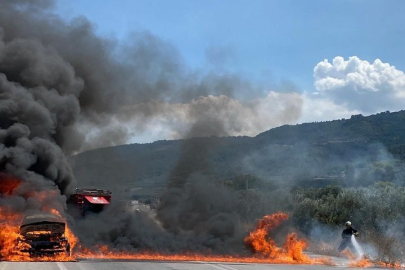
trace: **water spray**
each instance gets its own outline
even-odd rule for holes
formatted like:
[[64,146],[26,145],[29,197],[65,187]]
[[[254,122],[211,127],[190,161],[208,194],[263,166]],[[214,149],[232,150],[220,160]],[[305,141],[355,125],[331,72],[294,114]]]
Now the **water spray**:
[[364,251],[359,244],[356,239],[355,235],[352,235],[351,237],[351,241],[356,251],[356,254],[359,261],[364,255]]

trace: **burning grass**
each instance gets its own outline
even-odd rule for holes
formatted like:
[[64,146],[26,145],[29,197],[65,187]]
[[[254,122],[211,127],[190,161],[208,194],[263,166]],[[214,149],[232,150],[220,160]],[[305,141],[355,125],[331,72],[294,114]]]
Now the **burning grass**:
[[255,230],[250,233],[244,240],[246,245],[251,248],[254,254],[261,254],[271,260],[282,263],[300,263],[311,264],[316,262],[303,254],[303,250],[307,248],[307,242],[304,240],[299,240],[295,233],[288,234],[283,247],[278,247],[273,239],[269,237],[269,231],[279,227],[284,220],[288,219],[288,214],[284,213],[276,213],[271,215],[267,215],[260,219]]
[[227,262],[258,263],[308,264],[325,264],[332,265],[331,261],[327,259],[311,259],[302,252],[307,246],[306,241],[298,239],[295,233],[288,234],[285,241],[284,245],[278,247],[273,239],[269,237],[269,231],[278,227],[288,218],[288,214],[282,213],[276,213],[271,215],[267,215],[258,221],[256,228],[244,239],[244,243],[252,252],[251,256],[240,256],[234,255],[224,256],[216,255],[196,254],[192,253],[174,254],[142,253],[134,253],[122,251],[112,250],[107,246],[101,245],[91,248],[82,248],[74,254],[78,257],[76,258],[96,259],[142,260],[154,260],[177,261],[204,261]]
[[[99,245],[89,248],[80,246],[77,239],[68,227],[66,231],[66,235],[72,248],[75,252],[70,256],[63,253],[50,256],[31,257],[26,253],[21,251],[27,248],[25,241],[18,241],[24,238],[19,232],[19,225],[22,218],[20,215],[4,213],[2,208],[2,212],[1,220],[5,221],[0,234],[0,241],[1,247],[0,254],[3,260],[14,261],[70,261],[76,258],[95,259],[145,260],[186,261],[206,261],[229,262],[262,263],[314,264],[332,264],[328,259],[311,259],[302,252],[307,246],[306,241],[298,239],[296,234],[292,233],[287,235],[285,242],[283,246],[277,246],[274,240],[268,236],[270,231],[281,225],[284,220],[288,219],[288,215],[284,213],[278,213],[271,215],[267,215],[258,221],[256,228],[244,240],[245,244],[252,252],[252,256],[222,255],[212,255],[189,253],[176,254],[140,253],[128,252],[120,250],[113,250],[105,245]],[[60,215],[55,209],[50,212],[55,215]]]
[[[22,219],[21,215],[9,212],[5,209],[0,208],[0,219],[2,222],[0,233],[0,255],[2,260],[13,261],[70,261],[78,259],[102,259],[115,260],[184,261],[230,262],[251,263],[305,264],[335,265],[329,258],[311,258],[302,252],[308,247],[306,239],[299,239],[296,233],[289,233],[286,237],[284,244],[280,246],[269,236],[269,232],[280,226],[284,221],[288,219],[288,214],[284,213],[276,213],[271,215],[267,215],[258,221],[256,228],[245,237],[244,242],[245,246],[251,250],[251,256],[200,254],[195,253],[169,254],[165,254],[149,252],[142,252],[138,253],[112,249],[105,245],[97,245],[91,248],[81,246],[78,239],[68,227],[65,233],[74,252],[71,255],[63,253],[47,256],[42,256],[30,257],[28,253],[21,251],[27,248],[27,244],[20,240],[24,238],[19,232],[19,225]],[[386,264],[379,262],[374,262],[365,257],[357,261],[355,257],[350,251],[345,251],[345,255],[350,259],[349,267],[361,267],[365,268],[375,266],[380,266],[394,268],[401,268],[400,263],[390,264]],[[53,208],[49,213],[61,217],[60,213]],[[38,232],[39,235],[45,232]]]
[[404,269],[403,265],[400,264],[402,263],[396,262],[384,263],[384,262],[376,260],[374,260],[365,255],[359,258],[354,255],[350,250],[346,249],[342,252],[342,255],[346,256],[349,260],[349,267],[365,268],[374,267],[381,267],[397,269]]
[[[306,264],[333,265],[333,262],[327,258],[311,258],[302,252],[308,247],[307,240],[298,238],[296,233],[290,233],[287,235],[283,245],[279,246],[276,243],[269,235],[270,232],[281,225],[284,221],[288,219],[288,214],[284,213],[276,213],[271,215],[267,215],[258,221],[256,228],[247,235],[244,240],[245,246],[251,250],[251,256],[241,255],[220,255],[191,253],[187,252],[180,254],[165,254],[149,252],[130,252],[122,250],[111,249],[106,245],[97,245],[93,247],[85,247],[80,245],[79,241],[70,228],[66,228],[65,235],[72,249],[72,254],[62,253],[46,256],[30,256],[28,252],[22,252],[29,247],[20,233],[20,226],[23,216],[12,212],[5,208],[0,208],[0,221],[2,222],[0,233],[0,252],[1,260],[14,261],[70,261],[78,259],[103,259],[116,260],[185,261],[235,262],[246,263],[268,263],[291,264]],[[346,255],[351,259],[350,267],[370,267],[375,265],[396,268],[400,268],[400,264],[389,265],[378,263],[374,263],[370,260],[366,258],[356,261],[351,253]],[[54,209],[47,209],[48,213],[61,217],[60,213]],[[32,232],[40,235],[46,232]]]

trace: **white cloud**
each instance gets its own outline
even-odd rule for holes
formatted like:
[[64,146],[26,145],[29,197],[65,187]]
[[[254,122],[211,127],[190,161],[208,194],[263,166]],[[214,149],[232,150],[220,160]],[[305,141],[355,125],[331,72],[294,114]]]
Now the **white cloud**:
[[367,113],[373,113],[385,110],[400,110],[405,108],[405,74],[389,64],[377,59],[372,63],[362,60],[355,56],[351,57],[347,60],[339,56],[333,59],[332,64],[327,60],[318,63],[314,69],[314,85],[321,97],[329,98],[337,104],[344,105],[353,110],[358,110]]

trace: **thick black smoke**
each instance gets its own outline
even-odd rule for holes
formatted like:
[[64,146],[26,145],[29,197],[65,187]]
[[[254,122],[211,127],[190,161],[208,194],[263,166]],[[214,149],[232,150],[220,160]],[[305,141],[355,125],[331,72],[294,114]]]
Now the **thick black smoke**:
[[[220,140],[209,138],[192,138],[181,141],[180,156],[169,175],[167,188],[160,196],[159,204],[154,217],[144,212],[131,211],[131,207],[118,203],[114,204],[106,211],[78,221],[75,228],[82,241],[83,245],[90,247],[99,244],[108,245],[111,249],[128,251],[157,251],[163,253],[193,252],[223,254],[242,254],[246,252],[243,242],[246,231],[241,216],[240,194],[212,178],[213,172],[210,167],[210,159],[216,148],[220,147]],[[204,130],[209,128],[216,121],[202,121],[195,126]],[[217,132],[224,132],[223,124],[216,120]],[[95,227],[94,224],[104,224]],[[190,133],[194,131],[193,126]]]
[[[17,213],[47,211],[55,209],[64,214],[66,197],[60,194],[66,194],[75,180],[70,166],[58,143],[63,134],[70,133],[72,125],[77,121],[80,113],[79,95],[83,88],[83,80],[75,76],[72,66],[68,63],[52,48],[35,39],[12,38],[12,32],[3,26],[10,26],[2,21],[0,28],[0,179],[4,194],[0,198],[2,211],[10,210]],[[24,1],[0,2],[0,20],[4,20],[6,16],[11,16],[13,12]],[[33,1],[25,8],[34,10],[41,6],[47,6],[45,1],[39,1],[37,7]],[[10,182],[19,184],[8,188]]]
[[[273,125],[279,125],[282,117],[283,123],[295,121],[300,115],[302,100],[294,94],[281,94],[268,97],[278,104],[267,108],[257,100],[249,102],[241,102],[236,99],[244,93],[249,93],[249,97],[260,97],[263,93],[263,89],[255,87],[241,76],[223,73],[219,75],[211,73],[206,74],[190,71],[184,64],[181,57],[175,48],[147,32],[133,33],[124,44],[97,36],[91,23],[84,18],[78,18],[68,23],[52,13],[52,1],[15,1],[1,0],[0,5],[0,25],[3,45],[0,72],[6,75],[7,79],[30,89],[43,86],[51,92],[56,91],[66,102],[70,101],[69,107],[55,103],[52,112],[59,109],[57,123],[52,138],[67,153],[72,153],[86,149],[119,144],[127,141],[134,133],[144,131],[155,120],[171,121],[172,137],[221,135],[230,134],[245,134],[252,130],[261,131]],[[268,117],[258,120],[258,115],[263,111],[275,109],[278,113],[277,117]],[[224,124],[225,132],[217,133],[218,121]],[[210,122],[210,125],[204,125],[207,129],[198,128],[200,121]],[[190,133],[190,125],[195,126],[194,131]],[[126,123],[126,127],[122,128],[122,123]]]
[[[65,156],[85,149],[124,143],[132,136],[132,132],[146,129],[155,118],[176,116],[179,120],[173,122],[178,136],[191,138],[201,136],[223,136],[242,133],[251,128],[264,128],[265,124],[256,120],[257,114],[266,107],[257,100],[245,103],[236,100],[243,90],[255,97],[262,95],[261,91],[239,76],[227,74],[199,74],[189,71],[182,62],[181,57],[173,47],[148,33],[134,33],[123,46],[113,40],[101,38],[95,34],[92,24],[84,18],[78,18],[68,23],[52,13],[53,0],[0,0],[0,184],[4,185],[14,177],[20,185],[0,195],[0,207],[10,207],[21,213],[44,211],[54,208],[63,214],[66,207],[66,198],[75,183],[71,168]],[[152,218],[144,214],[128,212],[125,206],[118,204],[102,214],[77,222],[75,228],[85,245],[104,243],[116,248],[131,250],[146,249],[164,251],[187,250],[225,252],[242,250],[243,231],[238,210],[238,194],[210,180],[209,156],[217,145],[190,139],[183,142],[182,155],[170,176],[168,190],[163,195],[156,217]],[[299,116],[302,102],[296,94],[274,94],[267,97],[282,100],[278,113],[284,114],[283,121],[293,121]],[[126,123],[135,126],[122,126]]]
[[165,205],[160,206],[157,216],[152,216],[146,212],[133,210],[125,204],[115,203],[105,211],[99,214],[88,216],[84,219],[76,222],[75,230],[84,246],[93,247],[98,244],[108,245],[112,250],[127,251],[149,251],[165,253],[193,252],[223,254],[241,254],[246,252],[243,243],[243,238],[246,233],[240,222],[236,194],[223,187],[208,182],[202,177],[197,175],[185,189],[170,190],[164,194],[162,201]]

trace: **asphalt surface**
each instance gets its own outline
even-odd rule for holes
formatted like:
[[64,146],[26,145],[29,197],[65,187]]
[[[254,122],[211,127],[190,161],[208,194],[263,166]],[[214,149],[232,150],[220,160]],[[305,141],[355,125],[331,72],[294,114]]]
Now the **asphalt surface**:
[[[162,262],[118,261],[81,261],[77,262],[0,262],[0,270],[166,270],[185,270],[189,269],[196,270],[272,270],[317,269],[321,270],[325,269],[354,269],[349,267],[337,266],[299,265],[256,264],[226,263],[188,262]],[[383,269],[381,268],[366,268],[369,269]]]

